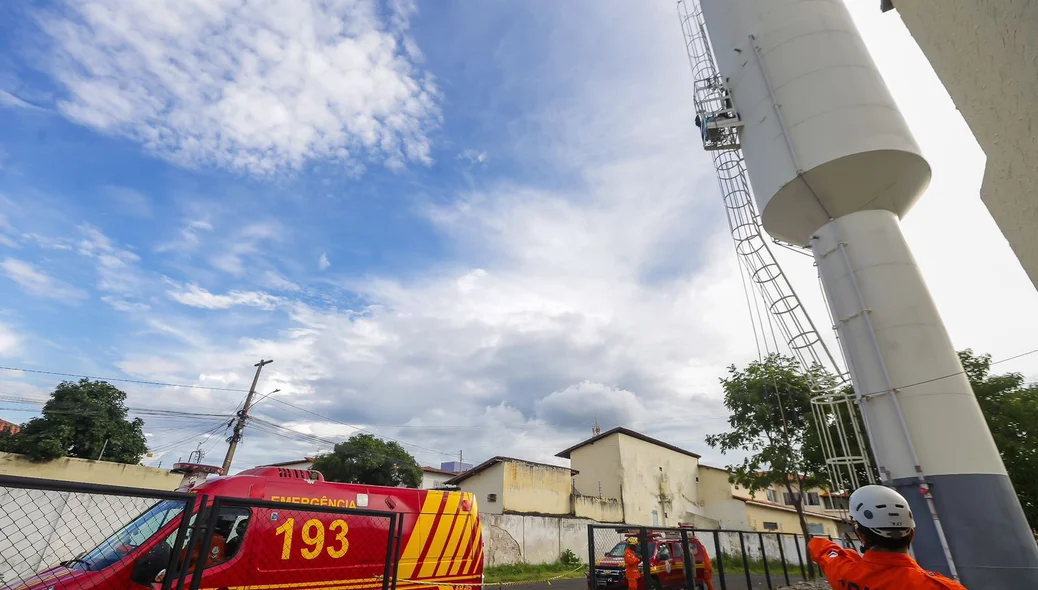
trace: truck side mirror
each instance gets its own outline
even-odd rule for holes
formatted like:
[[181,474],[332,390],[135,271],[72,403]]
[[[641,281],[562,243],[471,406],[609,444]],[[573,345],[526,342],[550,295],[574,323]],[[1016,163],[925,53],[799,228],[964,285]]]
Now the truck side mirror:
[[130,578],[133,583],[143,586],[150,587],[156,580],[157,576],[169,566],[172,555],[172,549],[169,544],[162,542],[140,557],[134,565]]

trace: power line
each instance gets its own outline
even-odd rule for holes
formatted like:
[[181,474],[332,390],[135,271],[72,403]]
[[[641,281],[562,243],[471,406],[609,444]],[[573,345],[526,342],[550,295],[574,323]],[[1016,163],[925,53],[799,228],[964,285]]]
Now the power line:
[[204,386],[199,385],[179,384],[154,381],[107,377],[101,377],[71,373],[2,366],[0,366],[0,370],[13,371],[18,371],[28,373],[68,377],[84,378],[99,381],[110,381],[154,386],[209,390],[214,391],[236,392],[247,393],[249,390],[242,389]]

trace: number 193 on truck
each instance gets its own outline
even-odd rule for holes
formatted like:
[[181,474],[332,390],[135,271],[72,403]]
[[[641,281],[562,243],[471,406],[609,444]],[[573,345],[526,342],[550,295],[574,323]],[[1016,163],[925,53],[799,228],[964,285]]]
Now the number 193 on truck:
[[206,590],[373,590],[382,588],[387,572],[396,590],[465,589],[483,582],[483,546],[476,500],[471,493],[329,483],[318,472],[270,467],[252,469],[230,477],[207,481],[189,490],[198,500],[193,514],[185,514],[185,500],[161,500],[90,551],[36,575],[9,590],[158,590],[178,587],[182,572],[186,572],[185,590],[193,583]]

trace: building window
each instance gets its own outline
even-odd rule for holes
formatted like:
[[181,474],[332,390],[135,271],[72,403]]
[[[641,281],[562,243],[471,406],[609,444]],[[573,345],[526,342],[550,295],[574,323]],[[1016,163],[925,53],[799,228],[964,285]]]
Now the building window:
[[767,489],[766,492],[766,496],[768,501],[771,502],[776,502],[776,493],[775,491],[771,489]]
[[783,503],[787,505],[794,505],[796,501],[799,497],[799,494],[795,493],[791,494],[787,492],[783,492]]
[[820,506],[820,501],[819,494],[814,492],[807,492],[807,504],[813,506]]
[[764,521],[763,526],[764,530],[775,531],[779,529],[778,523],[774,522],[770,522]]
[[819,523],[808,523],[808,532],[813,535],[825,535],[824,525]]
[[658,512],[654,510],[651,513],[652,518],[653,526],[659,526],[659,519]]

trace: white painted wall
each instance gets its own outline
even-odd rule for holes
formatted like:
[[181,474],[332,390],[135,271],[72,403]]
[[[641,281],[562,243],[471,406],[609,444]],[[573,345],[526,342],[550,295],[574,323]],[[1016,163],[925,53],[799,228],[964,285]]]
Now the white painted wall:
[[[481,513],[496,514],[502,514],[504,507],[504,464],[496,463],[488,468],[461,481],[458,486],[462,491],[473,493],[480,507]],[[497,499],[494,503],[488,500],[488,494],[496,494]]]
[[[622,495],[625,522],[633,524],[668,526],[676,526],[680,522],[691,522],[695,515],[706,516],[699,502],[699,462],[696,458],[621,434],[617,436],[619,446],[623,480]],[[661,493],[670,499],[669,505],[661,505],[659,498]],[[653,521],[652,511],[657,513],[657,523]]]
[[572,478],[575,491],[582,495],[621,499],[623,465],[620,464],[619,435],[614,435],[571,451],[570,457],[571,467],[580,472]]
[[897,13],[917,42],[975,136],[988,159],[980,196],[1033,282],[1038,287],[1038,202],[1033,195],[1038,182],[1038,169],[1034,164],[1038,156],[1038,79],[1035,71],[1038,55],[1038,7],[1033,0],[956,0],[937,9],[931,0],[896,0]]

